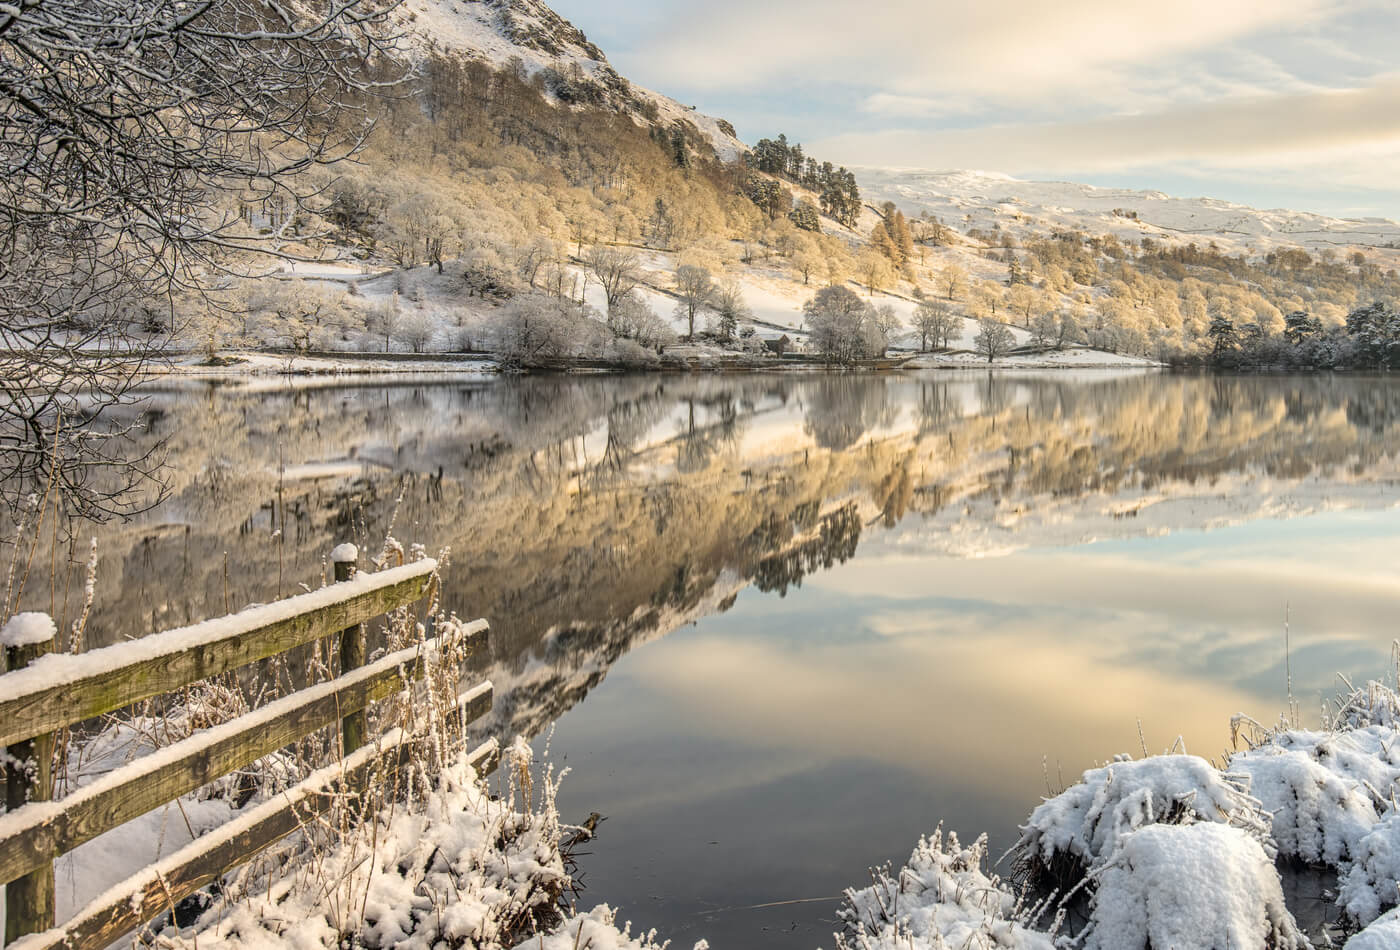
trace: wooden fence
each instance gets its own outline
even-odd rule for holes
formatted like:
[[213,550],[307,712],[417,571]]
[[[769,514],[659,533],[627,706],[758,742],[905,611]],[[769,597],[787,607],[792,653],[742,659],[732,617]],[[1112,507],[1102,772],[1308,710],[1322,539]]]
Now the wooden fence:
[[[7,671],[0,678],[0,746],[8,746],[7,812],[0,816],[0,882],[6,885],[5,945],[15,950],[58,948],[99,950],[247,861],[331,807],[338,793],[356,791],[371,775],[412,755],[418,737],[402,729],[391,730],[366,746],[367,707],[400,692],[425,675],[428,663],[445,645],[441,636],[365,664],[365,622],[415,602],[428,593],[437,565],[430,558],[373,574],[355,574],[352,546],[336,550],[335,585],[195,625],[80,654],[53,654],[52,642],[5,648]],[[339,637],[340,674],[135,760],[53,802],[51,767],[56,733],[63,728],[305,645]],[[124,881],[55,927],[53,859],[116,827],[338,722],[341,736],[339,760]],[[491,710],[492,685],[484,681],[456,697],[463,725]],[[485,650],[488,625],[480,619],[455,632],[473,653]],[[469,755],[478,771],[495,767],[496,745],[489,740]]]

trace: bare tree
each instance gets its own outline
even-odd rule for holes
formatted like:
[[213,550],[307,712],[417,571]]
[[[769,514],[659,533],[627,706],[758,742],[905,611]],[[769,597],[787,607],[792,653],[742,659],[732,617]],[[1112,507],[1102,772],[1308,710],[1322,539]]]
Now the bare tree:
[[596,245],[588,249],[583,262],[604,290],[609,314],[616,307],[619,301],[638,286],[641,281],[641,270],[639,258],[631,250],[600,245]]
[[989,363],[1010,352],[1015,343],[1014,335],[1008,327],[997,321],[984,317],[979,322],[979,331],[974,340],[974,348],[979,355],[986,356]]
[[514,251],[517,270],[520,277],[527,282],[531,291],[536,290],[536,284],[540,271],[546,264],[559,261],[560,249],[552,238],[542,235],[538,235]]
[[1053,312],[1045,312],[1034,317],[1031,321],[1031,341],[1033,345],[1043,349],[1047,349],[1054,345],[1057,338],[1058,328],[1058,322]]
[[721,336],[726,342],[737,332],[741,322],[750,321],[754,318],[754,313],[744,299],[741,286],[735,281],[728,280],[716,284],[713,292],[710,297],[710,305],[714,310],[718,320],[718,328]]
[[803,308],[814,345],[827,360],[839,363],[851,363],[874,354],[873,349],[884,344],[884,338],[875,325],[876,309],[844,285],[833,285],[818,291],[816,295],[805,303]]
[[952,311],[946,302],[937,300],[927,300],[920,303],[913,315],[913,326],[921,335],[921,351],[928,351],[930,341],[936,346],[942,345],[946,347],[960,320]]
[[892,305],[884,304],[874,309],[871,315],[872,337],[872,349],[878,349],[878,355],[883,357],[895,333],[903,328],[903,323]]
[[966,288],[968,277],[966,271],[960,266],[956,264],[949,264],[940,274],[939,283],[945,291],[947,301],[952,301]]
[[384,31],[388,7],[368,0],[309,0],[294,6],[250,0],[25,0],[0,6],[0,500],[11,508],[30,491],[48,492],[72,514],[94,517],[129,510],[157,473],[150,461],[125,458],[120,437],[131,417],[116,410],[172,331],[176,296],[202,296],[238,252],[265,250],[269,243],[248,220],[262,215],[268,231],[287,227],[309,195],[297,185],[299,173],[354,153],[368,132],[364,94],[381,84],[370,78],[395,43]]
[[679,299],[676,310],[679,316],[686,318],[688,323],[688,338],[693,340],[695,331],[695,318],[701,310],[711,307],[716,285],[709,270],[704,267],[686,264],[679,267],[675,273],[676,293]]
[[416,309],[404,315],[400,322],[399,335],[415,354],[424,352],[433,339],[434,329],[432,321],[428,314],[421,310]]
[[610,320],[613,330],[621,336],[634,340],[642,347],[650,347],[662,345],[673,340],[675,335],[668,324],[650,308],[642,297],[634,292],[624,296],[618,303]]

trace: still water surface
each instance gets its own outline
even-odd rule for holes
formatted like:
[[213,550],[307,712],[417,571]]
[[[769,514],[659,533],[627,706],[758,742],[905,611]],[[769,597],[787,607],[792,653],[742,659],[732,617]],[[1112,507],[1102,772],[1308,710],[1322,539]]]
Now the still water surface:
[[838,895],[871,865],[899,859],[938,822],[968,837],[987,830],[999,854],[1039,796],[1116,753],[1173,746],[1215,758],[1227,750],[1232,713],[1273,720],[1293,696],[1313,722],[1338,673],[1376,678],[1389,667],[1400,591],[1400,384],[1385,378],[1232,378],[1060,373],[1033,375],[792,376],[393,380],[361,385],[187,384],[153,391],[146,421],[171,452],[171,498],[135,523],[101,529],[96,639],[108,642],[204,617],[319,579],[325,552],[347,538],[375,549],[390,525],[402,541],[453,549],[446,599],[463,615],[490,617],[496,708],[488,727],[504,737],[523,732],[570,770],[559,799],[566,819],[608,816],[583,862],[586,903],[606,901],[680,945],[830,947]]

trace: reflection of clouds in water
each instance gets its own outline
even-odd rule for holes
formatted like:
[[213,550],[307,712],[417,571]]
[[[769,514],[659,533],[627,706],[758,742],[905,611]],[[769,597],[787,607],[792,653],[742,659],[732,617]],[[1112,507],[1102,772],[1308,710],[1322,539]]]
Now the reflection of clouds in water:
[[[1384,673],[1394,628],[1394,604],[1400,584],[1395,577],[1372,573],[1384,545],[1321,544],[1328,556],[1320,563],[1241,560],[1229,544],[1234,529],[1196,537],[1199,548],[1177,560],[1158,560],[1152,542],[1142,542],[1131,551],[1101,557],[1092,550],[1018,555],[995,560],[927,560],[909,557],[858,558],[843,569],[811,580],[811,587],[850,598],[875,600],[869,623],[889,636],[981,637],[990,632],[1053,638],[1069,649],[1089,651],[1104,663],[1141,668],[1164,667],[1196,679],[1225,683],[1283,707],[1284,607],[1291,613],[1292,671],[1298,690],[1325,690],[1338,670],[1364,678]],[[1302,539],[1314,530],[1307,519],[1289,522]],[[1400,531],[1400,512],[1377,514]],[[1226,554],[1219,562],[1209,553],[1218,542]]]
[[665,696],[675,722],[704,722],[709,731],[789,754],[799,749],[815,763],[844,755],[862,755],[936,779],[951,771],[967,776],[966,785],[984,788],[1038,788],[1043,755],[1078,769],[1122,751],[1137,751],[1136,720],[1142,717],[1151,745],[1166,745],[1178,732],[1215,750],[1227,733],[1229,716],[1253,697],[1162,671],[1113,667],[1048,638],[995,632],[976,638],[898,638],[873,641],[854,653],[842,643],[795,651],[759,639],[736,639],[732,633],[676,637],[634,655],[635,667],[649,691]]

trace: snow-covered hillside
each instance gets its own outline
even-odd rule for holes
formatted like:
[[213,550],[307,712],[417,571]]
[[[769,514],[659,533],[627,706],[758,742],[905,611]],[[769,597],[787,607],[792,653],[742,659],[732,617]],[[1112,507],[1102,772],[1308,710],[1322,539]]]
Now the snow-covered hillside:
[[603,52],[587,39],[586,35],[539,0],[405,0],[396,11],[409,43],[421,50],[463,55],[502,67],[516,60],[532,75],[551,69],[565,81],[585,80],[596,85],[610,105],[640,120],[669,126],[677,122],[690,123],[713,147],[720,158],[730,162],[747,149],[727,122],[701,113],[666,96],[627,82],[608,62]]
[[867,202],[893,201],[908,213],[930,212],[961,232],[971,227],[990,229],[994,223],[1015,235],[1047,233],[1054,229],[1076,229],[1092,234],[1115,233],[1120,239],[1213,242],[1231,253],[1264,253],[1275,247],[1299,246],[1311,249],[1384,246],[1400,242],[1400,223],[1383,219],[1349,220],[1290,210],[1260,210],[1218,199],[1173,197],[1160,192],[1097,187],[1069,182],[1024,181],[992,172],[967,170],[947,171],[865,167],[854,169]]

